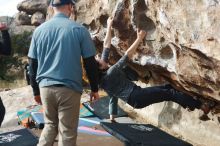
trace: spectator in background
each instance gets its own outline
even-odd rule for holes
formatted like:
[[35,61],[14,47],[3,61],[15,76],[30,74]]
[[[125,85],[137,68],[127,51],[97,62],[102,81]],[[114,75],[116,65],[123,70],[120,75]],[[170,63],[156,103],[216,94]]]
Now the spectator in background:
[[58,146],[75,146],[76,144],[78,122],[80,101],[82,90],[82,78],[81,57],[83,57],[84,64],[90,83],[92,92],[90,97],[95,99],[99,97],[98,92],[98,67],[95,58],[96,50],[89,33],[87,29],[81,25],[69,19],[70,16],[74,11],[75,0],[54,0],[50,2],[54,11],[53,17],[49,20],[41,25],[34,31],[28,55],[30,68],[30,82],[33,89],[35,101],[43,105],[44,113],[45,126],[41,134],[39,141],[38,146],[52,146],[58,133],[59,133],[59,139]]
[[10,36],[8,32],[8,28],[6,24],[4,23],[0,23],[0,30],[2,34],[2,42],[0,42],[0,55],[10,55],[11,53],[11,41]]
[[[0,30],[2,34],[2,42],[0,42],[0,55],[10,55],[11,53],[11,41],[10,36],[8,32],[8,28],[6,24],[2,23],[0,23]],[[0,128],[3,121],[5,114],[5,108],[1,99],[1,96],[0,99]]]

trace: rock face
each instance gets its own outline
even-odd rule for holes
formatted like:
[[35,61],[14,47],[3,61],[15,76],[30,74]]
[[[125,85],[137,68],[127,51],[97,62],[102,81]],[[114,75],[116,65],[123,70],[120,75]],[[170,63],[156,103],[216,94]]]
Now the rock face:
[[20,11],[23,11],[30,15],[31,15],[38,11],[44,13],[45,15],[48,5],[47,0],[26,0],[24,1],[23,1],[17,5],[17,9]]
[[31,23],[32,25],[37,26],[41,24],[45,21],[45,15],[44,14],[40,12],[37,12],[33,14],[31,19]]
[[[171,2],[164,0],[154,1],[156,0],[110,0],[112,1],[98,0],[89,1],[84,0],[80,0],[77,4],[78,17],[77,20],[84,23],[93,33],[94,39],[98,49],[102,51],[102,44],[105,32],[107,18],[112,14],[115,15],[113,25],[115,38],[114,36],[112,43],[113,52],[120,57],[135,39],[137,26],[138,27],[147,31],[148,35],[134,56],[133,61],[136,65],[136,69],[144,75],[148,71],[152,72],[154,77],[162,77],[176,88],[183,91],[201,98],[210,99],[220,103],[220,26],[220,5],[218,0],[196,0],[192,1],[188,0],[178,0]],[[118,58],[114,56],[113,60],[117,60]]]
[[[140,47],[132,60],[130,65],[143,77],[150,72],[153,76],[154,82],[159,80],[160,83],[169,82],[176,88],[182,91],[197,97],[214,101],[220,103],[220,43],[220,31],[219,27],[220,21],[219,11],[220,6],[219,1],[213,0],[197,0],[193,1],[187,0],[178,0],[171,3],[164,0],[157,1],[153,0],[113,0],[109,1],[103,0],[93,0],[89,1],[83,0],[79,0],[77,4],[77,21],[83,23],[90,31],[93,35],[97,48],[101,53],[104,36],[106,29],[106,20],[110,15],[114,15],[114,21],[113,25],[114,31],[114,37],[112,41],[112,50],[111,63],[115,63],[136,38],[136,28],[145,29],[149,33]],[[26,12],[20,14],[22,17],[20,24],[24,24],[24,20],[29,20],[31,15],[32,25],[39,25],[45,21],[46,11],[48,4],[48,0],[33,1],[35,0],[25,0],[18,5],[18,10]],[[24,19],[24,13],[26,16]]]
[[[30,23],[28,25],[32,25],[37,26],[43,23],[45,20],[48,4],[48,0],[37,0],[39,1],[33,0],[25,0],[21,2],[17,5],[17,9],[20,11],[19,13],[17,16],[21,16],[19,14],[23,14],[25,13],[26,15],[26,17],[24,17],[24,14],[23,17],[21,18],[26,19],[30,19]],[[17,23],[21,23],[19,20]],[[22,23],[21,25],[23,25]],[[28,24],[24,24],[26,25]]]
[[17,25],[30,25],[31,23],[31,19],[27,13],[23,12],[20,12],[16,14],[15,21]]

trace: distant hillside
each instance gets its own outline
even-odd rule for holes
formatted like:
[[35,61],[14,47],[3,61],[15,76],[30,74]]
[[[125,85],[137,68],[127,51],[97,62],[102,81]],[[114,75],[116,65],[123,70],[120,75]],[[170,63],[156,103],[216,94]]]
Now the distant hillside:
[[14,18],[12,17],[4,16],[0,16],[0,22],[6,22],[7,24],[11,24],[13,22]]

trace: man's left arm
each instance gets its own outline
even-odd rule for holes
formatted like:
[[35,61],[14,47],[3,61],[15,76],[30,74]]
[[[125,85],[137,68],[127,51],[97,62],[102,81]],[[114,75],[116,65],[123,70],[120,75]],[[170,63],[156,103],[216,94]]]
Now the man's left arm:
[[98,97],[99,99],[98,90],[98,66],[94,56],[90,56],[92,57],[84,58],[83,61],[84,65],[87,75],[88,79],[90,83],[91,91],[92,91],[91,94],[91,102],[94,98],[95,101]]
[[92,91],[90,96],[91,100],[92,101],[97,99],[98,97],[99,99],[98,88],[98,65],[95,59],[96,49],[92,40],[90,34],[87,29],[83,27],[81,30],[81,40],[80,45],[81,43],[82,54],[84,65],[87,74],[88,80],[89,78],[90,86]]

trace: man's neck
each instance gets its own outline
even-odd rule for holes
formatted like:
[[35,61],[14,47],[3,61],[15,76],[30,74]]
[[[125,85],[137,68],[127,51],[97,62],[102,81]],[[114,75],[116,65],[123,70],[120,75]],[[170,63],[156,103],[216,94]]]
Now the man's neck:
[[55,10],[54,13],[54,15],[61,14],[63,14],[68,17],[70,16],[66,13],[68,12],[60,11]]

